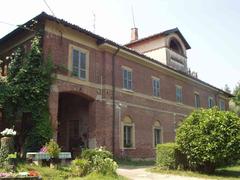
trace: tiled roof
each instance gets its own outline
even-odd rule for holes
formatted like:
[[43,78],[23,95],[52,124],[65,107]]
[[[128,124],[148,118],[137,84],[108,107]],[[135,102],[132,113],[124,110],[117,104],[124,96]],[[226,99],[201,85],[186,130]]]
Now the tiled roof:
[[180,37],[184,44],[186,48],[187,49],[191,49],[191,47],[190,46],[186,40],[183,36],[178,28],[175,28],[168,30],[152,35],[148,36],[138,40],[131,42],[127,44],[125,44],[125,46],[134,45],[132,44],[137,44],[137,43],[145,41],[158,36],[164,35],[164,36],[174,33],[178,34],[179,38]]
[[[152,62],[161,66],[164,68],[174,72],[180,75],[182,75],[186,77],[210,87],[228,96],[229,97],[233,97],[233,95],[226,92],[201,80],[190,75],[186,73],[179,71],[176,70],[158,61],[138,52],[125,46],[119,44],[108,39],[93,33],[76,25],[70,23],[62,19],[57,18],[53,16],[49,15],[44,12],[42,12],[42,13],[32,19],[26,23],[21,26],[23,27],[19,27],[5,36],[1,39],[0,40],[0,45],[5,42],[10,40],[15,37],[14,36],[22,31],[25,31],[24,26],[27,26],[31,24],[33,20],[41,21],[46,19],[52,21],[62,24],[67,27],[71,28],[75,30],[85,34],[93,38],[97,39],[97,42],[100,46],[100,44],[107,43],[113,46],[117,47],[130,53],[136,55],[145,59],[148,61]],[[180,32],[177,28],[162,32],[161,34],[163,33],[167,35],[168,34],[174,32]],[[150,38],[151,36],[147,37]]]

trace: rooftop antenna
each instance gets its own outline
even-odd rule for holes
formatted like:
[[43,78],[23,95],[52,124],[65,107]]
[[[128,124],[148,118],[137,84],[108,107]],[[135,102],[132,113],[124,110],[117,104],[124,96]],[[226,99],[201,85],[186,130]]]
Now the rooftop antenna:
[[49,5],[48,4],[46,0],[43,0],[45,4],[50,11],[54,17],[56,17],[53,11]]
[[131,42],[138,40],[138,28],[136,28],[135,24],[135,20],[134,15],[133,6],[131,6],[132,13],[133,25],[135,27],[131,28]]
[[133,21],[134,28],[136,28],[135,24],[135,20],[134,15],[133,6],[131,6],[132,17]]
[[94,34],[96,30],[96,16],[93,10],[93,30]]

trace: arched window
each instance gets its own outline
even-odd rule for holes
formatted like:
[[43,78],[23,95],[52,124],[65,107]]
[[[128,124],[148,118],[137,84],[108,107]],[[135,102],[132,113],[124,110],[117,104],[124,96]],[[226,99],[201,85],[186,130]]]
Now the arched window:
[[161,144],[163,142],[162,135],[162,129],[159,121],[155,121],[155,123],[153,125],[153,147],[156,148],[157,144]]
[[130,118],[132,117],[127,116],[123,119],[122,124],[122,147],[125,148],[135,148],[135,127],[132,119]]
[[175,39],[171,39],[169,45],[170,49],[182,55],[184,54],[183,51],[183,50],[179,42]]

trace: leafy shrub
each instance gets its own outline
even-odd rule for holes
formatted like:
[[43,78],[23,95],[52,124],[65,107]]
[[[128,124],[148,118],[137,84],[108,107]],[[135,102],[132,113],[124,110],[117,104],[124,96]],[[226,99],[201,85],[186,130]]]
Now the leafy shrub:
[[76,159],[72,161],[71,166],[71,172],[73,176],[85,176],[91,172],[91,168],[90,163],[88,160],[84,159]]
[[111,158],[112,160],[113,156],[112,153],[106,150],[102,147],[98,148],[92,149],[87,149],[83,150],[82,154],[81,152],[81,157],[84,159],[86,159],[90,161],[93,161],[93,157],[97,155],[98,156],[103,159],[107,158]]
[[36,151],[43,145],[51,139],[52,135],[52,131],[50,118],[48,106],[48,99],[49,95],[50,87],[52,83],[52,76],[53,65],[50,60],[50,58],[44,58],[41,47],[41,42],[40,37],[35,36],[32,41],[31,46],[28,52],[24,52],[22,48],[17,49],[10,57],[9,55],[10,60],[7,79],[0,78],[0,102],[4,110],[6,121],[9,125],[14,125],[16,122],[17,116],[21,115],[25,112],[31,113],[31,117],[28,122],[31,126],[24,128],[22,134],[24,134],[23,139],[23,145],[25,151]]
[[57,142],[52,139],[44,146],[46,146],[48,154],[49,154],[50,158],[58,158],[59,154],[61,150],[61,149],[57,143]]
[[197,110],[190,114],[183,122],[177,131],[176,137],[176,141],[180,151],[186,156],[189,163],[190,168],[193,170],[198,170],[208,172],[213,172],[217,166],[223,165],[226,162],[233,161],[239,159],[240,155],[240,120],[237,115],[231,112],[223,111],[219,111],[216,107],[211,109],[203,109]]
[[113,157],[112,153],[108,151],[101,147],[100,148],[90,149],[85,149],[82,153],[80,157],[84,159],[77,159],[73,161],[72,167],[73,171],[73,175],[75,174],[83,175],[83,174],[95,172],[100,174],[107,175],[105,174],[112,175],[116,175],[117,163],[111,158]]
[[7,146],[1,145],[0,152],[0,167],[4,167],[7,161],[7,159],[9,152],[9,148]]
[[156,159],[156,163],[159,168],[164,169],[176,169],[177,165],[175,155],[176,146],[175,143],[167,143],[163,144],[158,144],[157,146]]
[[107,157],[108,158],[103,158],[100,156],[97,155],[93,156],[93,168],[95,172],[96,170],[96,172],[104,175],[109,174],[109,175],[116,174],[116,171],[118,166],[116,162],[114,160]]

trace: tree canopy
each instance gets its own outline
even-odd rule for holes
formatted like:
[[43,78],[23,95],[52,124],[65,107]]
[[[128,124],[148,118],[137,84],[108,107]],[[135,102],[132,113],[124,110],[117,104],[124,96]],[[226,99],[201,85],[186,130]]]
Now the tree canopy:
[[0,81],[0,87],[2,90],[0,93],[0,102],[4,109],[7,121],[9,126],[15,125],[16,120],[22,119],[22,115],[27,112],[31,114],[31,122],[27,123],[31,125],[29,127],[21,130],[21,135],[26,135],[26,139],[24,143],[25,149],[30,150],[39,150],[39,148],[47,142],[48,142],[52,135],[49,112],[48,111],[48,98],[49,94],[50,86],[52,82],[51,74],[52,70],[52,66],[50,58],[44,60],[42,51],[40,47],[40,37],[35,37],[32,41],[31,45],[31,49],[26,53],[20,49],[18,49],[12,54],[7,77],[3,80]]

